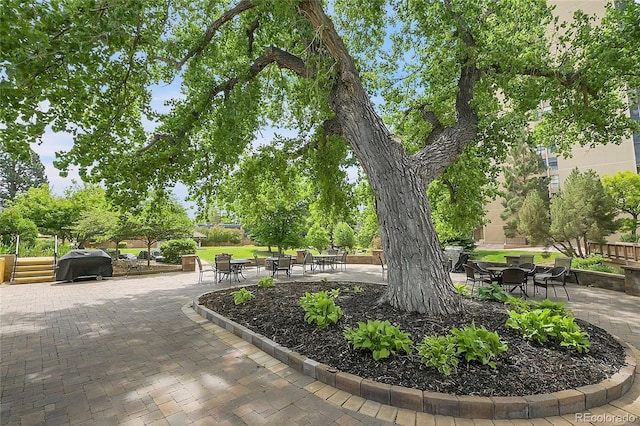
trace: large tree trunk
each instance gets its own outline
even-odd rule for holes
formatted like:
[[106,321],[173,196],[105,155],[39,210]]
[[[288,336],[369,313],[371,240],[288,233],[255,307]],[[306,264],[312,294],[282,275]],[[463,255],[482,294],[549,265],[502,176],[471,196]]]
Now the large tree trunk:
[[341,71],[328,101],[336,116],[325,128],[330,133],[339,133],[348,141],[366,172],[375,197],[382,242],[388,266],[388,289],[382,300],[401,310],[425,313],[446,314],[461,311],[462,304],[443,265],[444,257],[431,217],[431,213],[426,193],[427,185],[454,161],[476,134],[477,117],[470,107],[474,85],[479,72],[473,67],[462,68],[456,102],[458,125],[444,128],[432,113],[424,113],[425,119],[434,126],[424,148],[414,155],[408,155],[400,143],[394,139],[377,113],[363,87],[353,60],[317,0],[303,0],[300,4],[301,13],[310,20]]
[[461,308],[460,300],[452,285],[450,277],[444,266],[444,256],[431,219],[431,213],[426,193],[426,183],[420,169],[405,152],[401,145],[394,140],[366,98],[354,99],[354,91],[337,89],[332,97],[332,104],[343,134],[349,141],[364,167],[375,197],[382,242],[388,267],[388,289],[382,300],[401,310],[441,314],[458,312]]

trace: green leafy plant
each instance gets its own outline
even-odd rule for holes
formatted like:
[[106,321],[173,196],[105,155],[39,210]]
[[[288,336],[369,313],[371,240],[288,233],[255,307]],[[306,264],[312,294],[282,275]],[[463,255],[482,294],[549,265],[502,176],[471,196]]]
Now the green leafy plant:
[[505,352],[508,348],[506,344],[501,339],[497,332],[487,330],[484,326],[477,328],[474,322],[469,326],[459,329],[454,327],[451,331],[455,338],[458,356],[463,354],[467,362],[474,361],[479,361],[484,365],[488,365],[495,369],[496,365],[494,359],[501,353]]
[[463,296],[467,296],[471,294],[471,289],[470,291],[469,287],[462,283],[453,283],[453,285],[457,293]]
[[554,333],[554,324],[552,319],[553,315],[551,310],[547,309],[535,309],[530,311],[520,313],[512,310],[508,312],[509,318],[506,322],[506,326],[520,331],[525,339],[541,343],[547,342],[549,337]]
[[360,286],[357,285],[355,286],[350,290],[354,293],[361,293],[363,290],[364,289]]
[[374,360],[379,360],[383,358],[387,358],[392,354],[402,350],[409,355],[412,350],[412,341],[407,333],[401,331],[398,327],[393,325],[387,320],[383,321],[375,320],[368,320],[367,323],[359,321],[357,330],[350,327],[345,328],[343,334],[346,340],[352,344],[355,349],[366,349],[372,351]]
[[271,277],[263,277],[258,280],[257,285],[259,287],[264,288],[268,288],[275,287],[275,283],[273,278]]
[[560,345],[567,348],[571,349],[575,349],[578,353],[585,353],[589,351],[590,345],[589,336],[586,332],[579,330],[574,331],[560,331]]
[[558,341],[562,347],[574,349],[580,353],[588,352],[590,347],[589,337],[588,333],[581,331],[580,327],[576,324],[573,316],[560,315],[549,309],[535,309],[530,311],[520,313],[513,311],[509,311],[509,318],[506,322],[506,326],[520,331],[524,338],[542,344],[552,339]]
[[328,282],[328,278],[324,277],[319,280],[323,283],[327,283]]
[[336,305],[334,300],[339,294],[339,289],[334,289],[328,292],[324,291],[313,293],[306,292],[304,296],[300,300],[300,304],[305,312],[304,319],[310,324],[314,322],[321,328],[325,328],[331,324],[336,324],[343,315],[342,309]]
[[243,287],[239,290],[231,293],[234,299],[235,306],[236,305],[238,305],[246,303],[254,298],[255,296],[254,294]]
[[532,307],[532,303],[529,302],[521,298],[517,297],[509,297],[504,303],[507,305],[513,306],[517,312],[524,312],[529,311]]
[[458,364],[456,339],[451,335],[445,336],[425,336],[421,343],[417,345],[418,354],[421,356],[421,362],[430,367],[435,367],[441,374],[450,375],[452,371]]
[[483,286],[478,289],[478,299],[485,301],[494,301],[505,302],[509,298],[513,296],[503,289],[500,285],[495,284],[491,284],[487,286]]
[[571,310],[567,309],[564,302],[554,302],[549,299],[545,299],[539,302],[532,302],[533,307],[537,309],[550,309],[553,315],[569,316],[573,316],[573,312]]

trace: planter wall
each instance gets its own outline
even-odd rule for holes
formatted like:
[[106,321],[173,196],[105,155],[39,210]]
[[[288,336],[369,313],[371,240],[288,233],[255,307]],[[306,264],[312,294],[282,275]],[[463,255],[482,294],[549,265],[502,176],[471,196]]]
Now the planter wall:
[[[590,286],[621,292],[625,292],[625,276],[623,275],[594,271],[571,269],[578,277],[579,284],[585,286]],[[571,273],[567,278],[568,282],[575,282],[575,279]]]
[[0,283],[5,282],[10,282],[13,271],[15,260],[15,254],[6,254],[4,255],[0,255],[0,258],[4,258],[4,267],[3,276],[0,276]]
[[625,282],[624,287],[627,294],[635,296],[640,296],[640,267],[634,266],[623,266],[625,273]]

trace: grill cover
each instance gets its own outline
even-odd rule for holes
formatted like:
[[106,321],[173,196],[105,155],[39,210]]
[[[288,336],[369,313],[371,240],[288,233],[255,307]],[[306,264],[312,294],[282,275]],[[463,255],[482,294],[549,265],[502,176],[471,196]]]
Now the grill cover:
[[56,281],[72,281],[80,277],[112,277],[113,273],[113,268],[111,262],[111,258],[108,254],[101,250],[72,250],[59,259],[56,274]]

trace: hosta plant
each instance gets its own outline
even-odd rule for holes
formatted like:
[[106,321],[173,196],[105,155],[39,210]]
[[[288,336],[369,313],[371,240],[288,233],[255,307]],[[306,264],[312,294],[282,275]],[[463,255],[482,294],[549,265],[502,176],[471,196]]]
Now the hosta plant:
[[458,364],[456,339],[451,335],[445,336],[425,336],[422,342],[416,346],[418,353],[421,357],[421,362],[430,367],[435,367],[441,374],[450,375],[452,371]]
[[231,293],[233,297],[234,301],[235,304],[238,305],[246,303],[251,300],[255,297],[254,294],[243,287],[239,290]]
[[484,365],[488,365],[496,369],[495,358],[500,354],[504,352],[508,349],[507,345],[501,340],[497,332],[487,330],[484,326],[477,328],[474,322],[469,326],[460,329],[454,328],[450,331],[454,335],[457,347],[457,353],[464,356],[467,362],[474,361],[479,361]]
[[401,331],[398,327],[393,325],[387,320],[383,321],[375,320],[369,320],[365,323],[360,321],[357,329],[349,327],[345,328],[343,334],[346,340],[352,344],[355,349],[366,349],[372,352],[374,360],[379,360],[383,358],[388,358],[391,354],[402,351],[408,354],[412,353],[412,347],[413,343],[408,334]]
[[264,288],[268,288],[275,287],[275,280],[271,277],[263,277],[258,280],[257,285],[259,287]]
[[304,296],[300,300],[300,304],[305,312],[304,319],[310,324],[314,322],[322,329],[332,324],[336,324],[343,315],[342,309],[336,304],[334,300],[339,294],[339,289],[335,289],[328,292],[324,291],[313,293],[306,292]]

